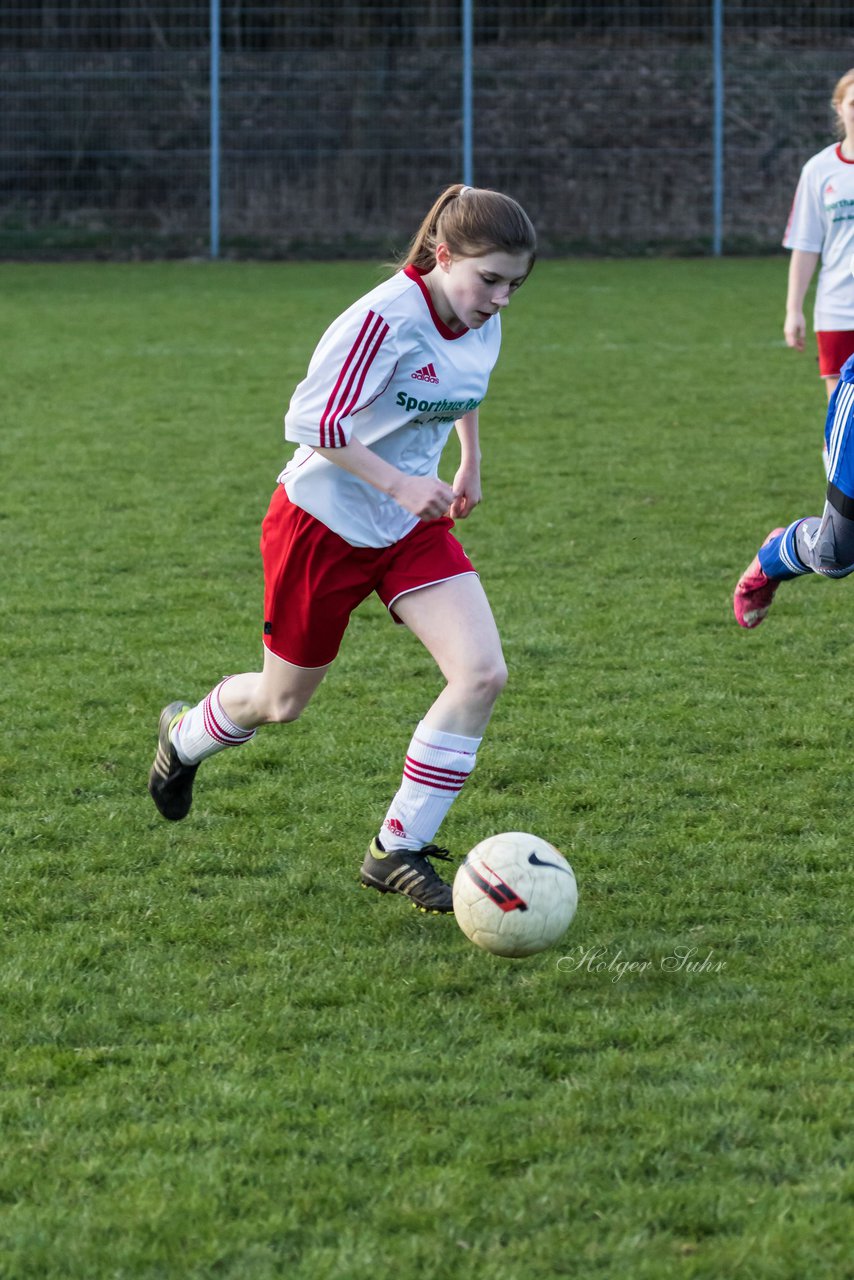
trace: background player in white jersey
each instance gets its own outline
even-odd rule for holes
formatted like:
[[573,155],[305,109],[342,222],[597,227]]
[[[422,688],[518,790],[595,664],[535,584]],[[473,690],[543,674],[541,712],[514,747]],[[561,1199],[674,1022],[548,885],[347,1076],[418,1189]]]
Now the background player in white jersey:
[[854,351],[854,281],[850,272],[854,249],[854,68],[839,79],[831,99],[840,140],[809,159],[802,169],[782,245],[791,250],[784,334],[788,347],[804,351],[806,328],[803,303],[818,262],[821,266],[817,284],[813,319],[818,351],[820,375],[825,382],[828,400],[836,387],[842,365]]
[[854,571],[854,358],[853,354],[842,366],[840,378],[828,407],[825,430],[828,482],[823,515],[798,518],[786,527],[779,527],[770,533],[736,586],[733,602],[736,619],[741,626],[750,629],[759,625],[767,615],[780,582],[813,572],[831,578],[845,577]]
[[[481,499],[478,411],[501,345],[500,313],[532,269],[536,248],[535,230],[519,204],[499,192],[454,185],[444,191],[425,218],[399,271],[344,312],[323,335],[285,416],[285,437],[299,446],[283,472],[262,527],[261,547],[265,578],[263,671],[226,677],[196,707],[173,701],[161,712],[157,753],[149,777],[149,791],[163,817],[178,821],[190,811],[195,770],[208,755],[249,741],[258,726],[297,719],[333,662],[353,609],[373,591],[429,650],[446,684],[418,725],[406,753],[401,784],[361,865],[364,886],[406,895],[423,911],[452,912],[451,888],[437,873],[429,858],[449,856],[431,841],[475,764],[477,749],[507,675],[500,640],[480,578],[451,530],[455,519],[467,517]],[[460,440],[460,464],[451,486],[437,477],[440,454],[453,426]]]

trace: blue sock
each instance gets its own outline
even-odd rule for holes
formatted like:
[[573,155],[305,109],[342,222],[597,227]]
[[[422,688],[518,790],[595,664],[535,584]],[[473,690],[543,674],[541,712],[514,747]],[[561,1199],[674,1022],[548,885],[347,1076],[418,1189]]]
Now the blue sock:
[[796,547],[796,531],[803,518],[799,518],[779,534],[770,539],[758,552],[761,568],[768,577],[780,580],[786,580],[812,572],[798,557]]

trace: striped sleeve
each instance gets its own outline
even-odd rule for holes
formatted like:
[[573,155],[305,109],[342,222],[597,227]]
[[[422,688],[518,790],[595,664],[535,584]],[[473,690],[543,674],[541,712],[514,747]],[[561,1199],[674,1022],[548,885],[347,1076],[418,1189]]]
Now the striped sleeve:
[[347,312],[331,326],[321,340],[312,358],[307,375],[295,391],[285,418],[285,439],[313,447],[332,448],[346,446],[351,435],[353,415],[376,398],[388,381],[397,362],[388,324],[377,311]]

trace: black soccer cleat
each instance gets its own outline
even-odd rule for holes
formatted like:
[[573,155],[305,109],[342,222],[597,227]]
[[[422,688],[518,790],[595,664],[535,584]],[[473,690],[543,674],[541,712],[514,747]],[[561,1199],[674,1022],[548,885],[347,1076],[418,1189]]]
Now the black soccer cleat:
[[198,765],[187,765],[182,762],[170,740],[170,730],[174,724],[190,707],[185,702],[177,701],[167,705],[161,712],[159,723],[159,735],[157,752],[149,775],[148,789],[157,808],[164,818],[174,821],[184,819],[191,808],[193,784]]
[[384,851],[378,839],[373,839],[362,864],[360,876],[362,886],[373,888],[383,893],[393,892],[409,897],[411,904],[425,913],[444,914],[453,912],[452,886],[441,879],[429,860],[434,857],[445,861],[453,861],[448,851],[430,843],[417,851],[406,850]]

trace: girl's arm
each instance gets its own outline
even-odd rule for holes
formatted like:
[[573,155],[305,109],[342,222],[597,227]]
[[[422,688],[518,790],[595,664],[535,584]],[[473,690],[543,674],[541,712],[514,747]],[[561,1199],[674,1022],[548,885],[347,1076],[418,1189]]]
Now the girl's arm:
[[454,519],[465,519],[482,500],[482,493],[480,473],[481,452],[479,441],[479,426],[478,411],[474,410],[463,415],[455,424],[461,451],[460,464],[453,482],[454,499],[450,506],[449,515]]
[[798,249],[792,249],[788,275],[788,286],[784,332],[786,345],[803,352],[805,344],[806,325],[803,308],[804,301],[811,279],[821,255],[817,252]]
[[381,458],[357,439],[351,438],[347,445],[335,448],[315,447],[315,452],[391,497],[402,507],[423,520],[435,519],[447,514],[456,501],[454,490],[437,477],[408,475]]

